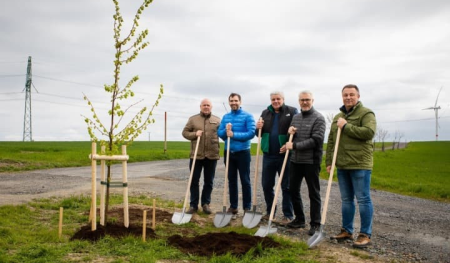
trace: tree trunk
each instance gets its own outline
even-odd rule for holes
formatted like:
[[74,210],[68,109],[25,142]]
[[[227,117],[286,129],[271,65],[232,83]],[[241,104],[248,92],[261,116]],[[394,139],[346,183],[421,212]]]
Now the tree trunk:
[[105,209],[105,213],[104,217],[105,227],[107,226],[108,222],[108,217],[109,203],[110,191],[111,173],[111,164],[108,164],[107,167],[107,179],[106,192]]

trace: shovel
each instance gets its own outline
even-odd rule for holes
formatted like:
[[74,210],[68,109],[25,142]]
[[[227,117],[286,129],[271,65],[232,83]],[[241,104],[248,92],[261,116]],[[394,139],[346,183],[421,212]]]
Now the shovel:
[[179,225],[187,223],[191,220],[192,216],[192,214],[190,214],[186,213],[186,211],[188,200],[190,188],[194,171],[197,154],[199,144],[200,140],[200,136],[198,136],[196,145],[192,164],[187,188],[182,212],[176,212],[173,214],[172,221],[175,224]]
[[324,205],[322,213],[320,229],[315,232],[313,236],[308,239],[307,244],[310,249],[322,241],[325,237],[325,233],[323,229],[326,219],[328,204],[330,193],[333,176],[338,148],[340,138],[341,130],[339,127],[336,138],[335,148],[334,151],[333,156],[328,183]]
[[228,172],[229,162],[230,142],[230,137],[228,137],[227,140],[226,164],[225,169],[225,179],[224,183],[223,202],[223,211],[221,212],[217,212],[214,219],[214,223],[215,227],[220,228],[221,228],[229,224],[231,219],[232,215],[231,213],[227,213],[226,208],[227,204],[226,202],[226,198],[228,183]]
[[[265,236],[269,234],[273,234],[277,232],[277,228],[272,228],[271,226],[274,215],[275,209],[277,203],[279,191],[281,187],[281,183],[284,175],[285,168],[289,155],[289,151],[287,148],[286,151],[285,156],[282,167],[277,184],[275,193],[269,218],[269,221],[267,226],[261,226],[257,232],[256,231],[255,236],[265,237]],[[292,142],[293,136],[294,135],[290,133],[289,142]]]
[[256,206],[257,200],[256,196],[257,192],[257,187],[258,169],[259,157],[259,153],[261,138],[261,130],[263,129],[259,129],[258,134],[258,141],[256,153],[256,162],[255,169],[254,184],[253,189],[254,187],[253,198],[253,207],[252,211],[249,211],[245,212],[242,223],[244,227],[249,228],[253,228],[258,225],[262,217],[262,213],[256,212]]

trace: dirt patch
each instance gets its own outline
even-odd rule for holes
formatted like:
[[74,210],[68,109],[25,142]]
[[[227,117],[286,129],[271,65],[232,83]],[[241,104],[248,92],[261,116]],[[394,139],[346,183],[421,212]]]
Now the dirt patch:
[[[167,240],[169,244],[179,249],[185,253],[202,256],[210,257],[214,255],[220,255],[228,253],[239,256],[245,254],[250,250],[260,244],[262,249],[279,247],[281,245],[269,237],[257,237],[244,234],[239,234],[235,232],[227,233],[208,233],[203,235],[191,237],[184,237],[178,234],[170,236]],[[142,237],[142,223],[144,210],[148,210],[147,225],[151,226],[152,216],[152,208],[144,205],[132,205],[129,209],[129,226],[127,229],[123,223],[123,206],[112,207],[108,213],[108,222],[112,221],[115,223],[108,223],[106,226],[98,225],[96,230],[92,232],[90,224],[83,226],[69,240],[87,240],[95,242],[107,235],[116,238],[122,238],[130,235],[138,237]],[[158,208],[155,211],[155,218],[159,224],[171,224],[172,213]],[[146,238],[153,239],[158,237],[152,228],[146,227]],[[193,217],[190,222],[199,223],[203,220],[197,220]],[[189,235],[194,234],[189,231]]]
[[[179,235],[174,235],[168,238],[168,242],[169,244],[178,248],[185,253],[193,254],[197,255],[210,257],[214,255],[221,255],[229,253],[239,256],[246,254],[251,249],[255,247],[261,242],[262,249],[271,248],[276,248],[280,246],[280,244],[268,237],[258,237],[245,234],[239,234],[235,232],[230,232],[228,233],[208,233],[203,235],[192,237],[183,237]],[[256,249],[255,252],[259,252]]]
[[[112,223],[108,223],[105,227],[97,223],[97,229],[94,231],[91,230],[91,224],[85,225],[70,238],[70,240],[85,240],[96,241],[108,235],[112,237],[119,238],[125,237],[130,235],[138,237],[142,237],[143,210],[149,210],[152,208],[145,206],[139,206],[137,205],[129,207],[129,226],[128,228],[124,226],[124,218],[123,207],[118,206],[116,207],[112,207],[108,213],[108,222],[114,221]],[[165,222],[170,219],[172,215],[168,212],[159,209],[155,209],[155,218],[163,222]],[[156,238],[156,235],[151,227],[146,227],[146,238]],[[152,213],[148,213],[150,217],[147,216],[146,226],[151,226],[152,218]]]
[[[132,225],[130,224],[127,229],[123,224],[114,223],[114,224],[109,223],[107,226],[97,225],[97,229],[94,231],[91,230],[91,225],[84,226],[71,237],[70,240],[85,240],[96,241],[108,235],[112,237],[119,238],[125,237],[130,235],[138,237],[142,237],[142,226]],[[146,238],[155,238],[156,234],[154,233],[153,229],[146,227]]]
[[[136,224],[142,226],[143,216],[143,211],[146,210],[147,212],[147,224],[151,224],[152,218],[153,208],[148,206],[142,205],[130,205],[128,211],[129,209],[129,220],[130,224]],[[116,207],[112,207],[108,213],[108,219],[114,219],[114,221],[123,224],[123,208],[121,205]],[[173,214],[160,208],[155,208],[155,217],[158,223],[162,223],[171,222],[172,215]]]
[[8,167],[6,168],[11,169],[18,167],[23,167],[24,165],[24,163],[23,163],[8,159],[1,159],[0,162],[0,168]]

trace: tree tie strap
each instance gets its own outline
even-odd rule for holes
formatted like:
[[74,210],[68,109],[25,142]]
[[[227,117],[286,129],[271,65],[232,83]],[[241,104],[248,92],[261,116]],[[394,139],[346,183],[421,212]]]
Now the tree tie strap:
[[128,187],[128,183],[118,182],[109,182],[109,183],[104,181],[100,181],[101,185],[105,185],[109,188],[115,188],[124,187]]

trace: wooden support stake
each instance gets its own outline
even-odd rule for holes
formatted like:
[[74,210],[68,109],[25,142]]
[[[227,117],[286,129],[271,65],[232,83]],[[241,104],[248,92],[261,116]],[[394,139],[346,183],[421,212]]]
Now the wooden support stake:
[[152,229],[155,230],[156,220],[156,201],[157,200],[153,199],[153,208],[152,223]]
[[142,238],[143,242],[146,242],[146,228],[147,214],[147,210],[144,210],[143,213],[143,223],[142,234]]
[[[91,183],[92,187],[91,200],[91,210],[90,214],[91,224],[91,230],[94,231],[96,230],[96,160],[92,159],[91,164],[91,168],[92,172],[91,175],[92,178]],[[96,153],[96,143],[92,141],[92,155],[93,157]]]
[[[124,225],[127,229],[129,226],[129,218],[128,199],[128,186],[124,186],[123,189],[123,195],[124,215]],[[122,176],[123,184],[126,185],[127,185],[127,161],[122,161]],[[122,145],[122,155],[127,155],[126,145]]]
[[[100,187],[100,224],[103,226],[105,226],[105,202],[106,186],[105,184],[101,184]],[[101,182],[106,182],[105,159],[100,161],[101,165]],[[101,154],[104,155],[105,153],[105,145],[101,146]]]
[[59,220],[59,229],[58,234],[60,240],[62,236],[62,231],[63,215],[63,207],[60,207]]

